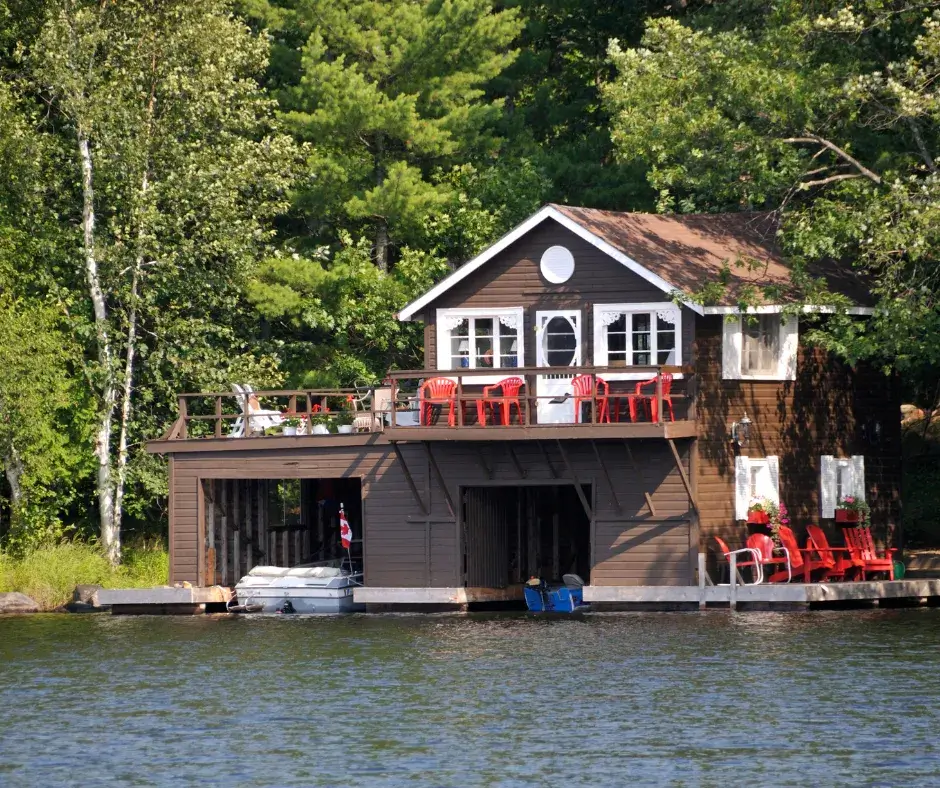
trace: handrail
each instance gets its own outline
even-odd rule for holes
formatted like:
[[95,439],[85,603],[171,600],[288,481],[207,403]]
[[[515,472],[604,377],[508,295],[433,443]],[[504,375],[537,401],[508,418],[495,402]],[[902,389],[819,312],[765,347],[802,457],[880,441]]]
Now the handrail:
[[[608,406],[633,395],[633,383],[639,376],[656,378],[655,391],[649,397],[655,407],[657,424],[664,424],[662,374],[682,374],[689,383],[672,392],[671,397],[689,402],[686,419],[693,418],[694,376],[691,367],[667,366],[580,366],[576,367],[521,367],[436,370],[390,370],[382,384],[351,388],[321,389],[281,389],[252,391],[251,396],[262,402],[260,411],[253,410],[244,394],[233,391],[178,394],[179,415],[162,440],[197,438],[253,437],[267,426],[277,429],[284,417],[300,417],[304,425],[301,435],[311,431],[317,415],[323,415],[331,425],[345,411],[354,413],[353,419],[364,431],[382,431],[389,413],[402,411],[401,405],[407,401],[405,412],[419,408],[420,388],[403,382],[440,377],[456,379],[452,406],[456,409],[454,428],[435,423],[434,428],[473,429],[488,426],[466,416],[464,408],[480,401],[479,385],[492,383],[494,377],[522,377],[527,385],[515,397],[489,396],[486,401],[508,407],[508,401],[519,401],[521,416],[510,427],[525,427],[538,423],[539,402],[574,396],[537,393],[539,376],[562,375],[601,377],[609,382]],[[595,383],[591,395],[579,398],[584,405],[590,405],[590,413],[577,413],[575,424],[607,424]],[[380,409],[375,394],[378,389],[387,389],[390,395],[388,404]],[[353,397],[360,407],[343,405],[329,409],[330,401]],[[212,422],[208,430],[194,425]],[[414,418],[423,423],[425,414],[421,412]],[[391,426],[403,426],[396,417]],[[490,427],[504,426],[491,422]]]

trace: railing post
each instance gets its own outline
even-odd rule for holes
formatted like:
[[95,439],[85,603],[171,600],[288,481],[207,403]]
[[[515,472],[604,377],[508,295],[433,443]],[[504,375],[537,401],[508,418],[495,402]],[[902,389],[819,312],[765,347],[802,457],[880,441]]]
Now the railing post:
[[[531,414],[531,408],[533,400],[536,396],[536,389],[535,384],[536,380],[536,376],[530,374],[526,374],[525,379],[526,396],[525,399],[526,404],[525,417],[525,425],[529,427],[532,423]],[[535,400],[536,404],[537,409],[537,400]]]
[[296,394],[292,394],[289,398],[288,412],[292,416],[296,416],[296,409],[297,399]]
[[252,429],[250,407],[250,395],[246,393],[242,396],[244,397],[243,408],[243,415],[242,413],[244,428],[242,433],[242,437],[251,437]]
[[662,369],[658,368],[657,374],[656,387],[657,406],[656,410],[657,414],[657,424],[664,424],[663,414]]
[[706,555],[700,552],[698,555],[698,575],[699,597],[699,609],[703,611],[706,607],[705,589],[706,585]]
[[464,427],[464,417],[462,380],[462,376],[458,375],[457,377],[456,398],[457,417],[456,422],[458,427]]
[[397,427],[397,398],[398,391],[397,378],[393,377],[390,377],[390,399],[391,415],[390,422],[392,427]]
[[735,552],[731,552],[729,557],[730,561],[730,572],[729,595],[729,606],[731,610],[735,610],[737,602],[736,596],[737,576],[737,557]]
[[222,400],[220,395],[215,397],[215,438],[222,438]]
[[186,398],[181,395],[178,399],[179,414],[182,420],[181,433],[181,438],[186,439],[188,436],[188,414]]
[[[592,425],[597,423],[597,392],[598,388],[597,381],[597,376],[594,372],[590,373],[592,389],[591,406],[591,423]],[[580,422],[580,412],[575,415],[575,423]]]

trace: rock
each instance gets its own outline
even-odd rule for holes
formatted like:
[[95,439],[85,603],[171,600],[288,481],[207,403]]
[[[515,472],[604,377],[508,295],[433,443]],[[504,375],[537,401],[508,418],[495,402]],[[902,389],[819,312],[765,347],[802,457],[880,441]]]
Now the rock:
[[0,614],[36,613],[40,610],[39,605],[31,598],[19,592],[9,592],[5,593],[0,593]]
[[103,589],[100,585],[88,584],[84,585],[77,585],[73,592],[73,602],[78,603],[84,603],[94,606],[98,606],[97,596],[97,592]]

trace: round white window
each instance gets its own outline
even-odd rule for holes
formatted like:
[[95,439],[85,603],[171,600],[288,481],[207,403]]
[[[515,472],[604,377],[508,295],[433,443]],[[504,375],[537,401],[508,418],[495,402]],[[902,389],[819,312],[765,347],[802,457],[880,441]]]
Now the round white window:
[[574,271],[574,258],[571,252],[565,247],[556,245],[549,248],[543,253],[540,263],[540,270],[545,279],[551,283],[556,284],[562,283],[570,279]]

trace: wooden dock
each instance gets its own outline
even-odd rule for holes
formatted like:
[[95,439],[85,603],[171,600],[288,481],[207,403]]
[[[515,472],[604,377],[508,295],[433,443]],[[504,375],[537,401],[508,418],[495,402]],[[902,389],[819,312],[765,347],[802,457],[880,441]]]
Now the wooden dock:
[[187,615],[199,614],[207,612],[207,606],[222,606],[233,598],[234,592],[230,589],[219,586],[203,587],[167,587],[127,589],[104,589],[97,592],[98,604],[102,606],[110,606],[112,614]]

